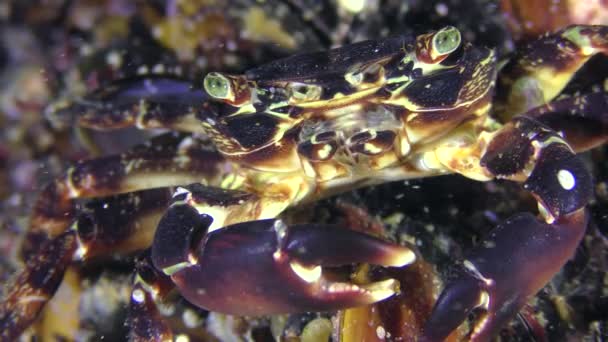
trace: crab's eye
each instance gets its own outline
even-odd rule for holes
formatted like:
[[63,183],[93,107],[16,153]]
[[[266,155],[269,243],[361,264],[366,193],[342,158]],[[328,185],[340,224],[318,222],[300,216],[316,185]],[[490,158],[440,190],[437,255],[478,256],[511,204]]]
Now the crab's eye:
[[290,97],[294,100],[298,102],[305,101],[311,101],[318,100],[321,96],[321,87],[315,85],[294,83],[289,86]]
[[449,26],[442,29],[435,34],[432,41],[432,47],[437,55],[444,55],[449,54],[454,51],[458,48],[461,42],[461,35],[458,29],[452,26]]
[[205,76],[204,81],[204,88],[207,93],[211,96],[215,98],[222,99],[226,99],[230,98],[232,93],[231,84],[230,80],[224,76],[219,73],[215,72],[211,72]]

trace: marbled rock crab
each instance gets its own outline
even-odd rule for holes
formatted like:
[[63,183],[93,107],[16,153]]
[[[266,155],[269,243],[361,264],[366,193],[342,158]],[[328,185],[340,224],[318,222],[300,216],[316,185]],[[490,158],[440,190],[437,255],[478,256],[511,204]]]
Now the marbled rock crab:
[[[608,27],[599,26],[571,26],[532,41],[499,69],[494,51],[463,42],[459,31],[452,26],[414,37],[402,36],[357,43],[328,51],[298,55],[253,68],[242,75],[208,72],[200,86],[167,75],[144,76],[114,83],[52,112],[56,119],[103,131],[132,125],[142,129],[163,128],[190,134],[160,136],[123,154],[79,162],[43,190],[35,207],[24,249],[31,256],[0,307],[0,335],[4,341],[17,337],[29,325],[60,284],[66,267],[75,260],[87,260],[97,255],[148,248],[140,242],[152,240],[149,254],[138,262],[131,299],[132,337],[141,340],[164,339],[172,334],[157,312],[153,300],[175,286],[187,300],[205,309],[237,315],[260,315],[291,312],[335,310],[381,301],[399,290],[393,278],[361,286],[325,277],[325,267],[355,263],[401,266],[415,262],[415,255],[409,248],[353,231],[320,224],[290,225],[277,217],[284,209],[354,188],[395,180],[455,173],[481,181],[502,178],[521,183],[537,200],[540,215],[517,214],[496,227],[463,262],[462,272],[446,286],[421,334],[421,340],[439,341],[447,337],[475,309],[483,309],[470,333],[470,340],[487,340],[566,263],[579,243],[587,223],[585,207],[592,195],[591,177],[575,153],[600,144],[604,139],[606,95],[603,91],[566,97],[558,97],[575,72],[594,54],[608,52]],[[135,225],[113,226],[95,220],[91,212],[77,210],[75,200],[172,186],[178,187],[154,234]],[[134,216],[145,216],[166,208],[147,208],[135,194],[130,203]],[[580,133],[591,125],[597,129]]]

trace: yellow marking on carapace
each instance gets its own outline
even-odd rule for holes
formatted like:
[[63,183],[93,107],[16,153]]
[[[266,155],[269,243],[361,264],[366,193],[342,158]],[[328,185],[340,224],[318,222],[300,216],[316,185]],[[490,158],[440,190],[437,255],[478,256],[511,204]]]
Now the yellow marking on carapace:
[[251,103],[247,103],[246,105],[240,106],[236,112],[226,117],[232,117],[245,114],[251,114],[256,113],[256,110],[253,104]]
[[443,111],[448,110],[452,111],[462,107],[466,107],[469,106],[485,96],[490,89],[490,86],[484,92],[479,94],[478,96],[467,101],[459,101],[454,104],[441,107],[426,107],[420,106],[411,101],[405,96],[398,96],[393,99],[381,101],[383,102],[381,103],[393,105],[400,106],[411,111],[414,111],[422,113],[426,112]]
[[345,106],[372,96],[381,88],[379,86],[355,92],[351,94],[346,95],[342,94],[342,96],[336,94],[334,98],[325,100],[309,102],[297,103],[297,106],[302,108],[309,109],[317,109],[315,108],[323,109],[339,107]]
[[[277,129],[273,137],[268,139],[267,143],[256,148],[247,150],[241,150],[231,151],[230,145],[228,145],[228,150],[224,150],[220,144],[216,144],[221,153],[227,156],[237,157],[238,156],[249,155],[270,147],[274,145],[276,147],[281,147],[280,142],[283,138],[285,133],[290,129],[299,123],[302,119],[298,120],[288,121],[281,121],[276,125]],[[268,165],[264,168],[263,163],[259,163],[260,170],[276,168],[282,165],[286,171],[294,170],[294,162],[297,160],[293,158],[297,154],[289,152],[289,155],[282,154],[280,161],[275,161],[274,166],[272,158],[266,161]],[[297,165],[299,165],[298,161]]]

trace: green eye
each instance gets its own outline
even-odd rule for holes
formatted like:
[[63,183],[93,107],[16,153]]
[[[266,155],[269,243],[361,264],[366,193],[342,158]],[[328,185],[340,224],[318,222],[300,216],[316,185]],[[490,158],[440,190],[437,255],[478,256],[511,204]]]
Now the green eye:
[[224,76],[219,73],[211,72],[205,76],[204,81],[204,88],[207,93],[213,97],[221,99],[226,99],[230,97],[231,89],[231,84],[229,80]]
[[461,35],[458,29],[452,26],[449,26],[442,29],[435,34],[432,41],[433,50],[439,55],[444,55],[448,54],[452,52],[458,48],[461,42]]

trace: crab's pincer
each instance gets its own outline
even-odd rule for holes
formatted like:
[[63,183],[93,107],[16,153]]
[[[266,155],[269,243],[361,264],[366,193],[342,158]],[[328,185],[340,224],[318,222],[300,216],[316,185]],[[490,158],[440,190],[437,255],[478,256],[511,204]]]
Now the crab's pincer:
[[545,219],[547,223],[552,223],[564,215],[570,214],[584,207],[592,197],[593,189],[591,177],[584,164],[560,135],[535,119],[524,116],[519,116],[501,130],[492,140],[479,163],[498,178],[510,179],[522,182],[524,189],[528,190],[536,198],[540,212]]
[[347,281],[342,282],[326,279],[323,266],[335,266],[358,262],[364,262],[390,266],[402,266],[413,262],[416,258],[411,250],[364,234],[328,225],[302,225],[288,226],[279,219],[259,220],[236,224],[207,233],[206,230],[212,220],[210,216],[200,214],[192,207],[186,204],[178,204],[172,206],[160,223],[152,249],[152,259],[156,267],[169,275],[187,300],[209,310],[230,314],[253,315],[310,311],[326,311],[372,303],[391,296],[399,290],[397,281],[390,279],[366,285],[356,285]]
[[524,186],[537,200],[540,213],[539,219],[530,213],[522,213],[513,216],[494,229],[479,246],[470,252],[463,262],[457,277],[446,285],[424,329],[425,341],[442,341],[465,320],[474,309],[482,310],[470,332],[470,341],[488,341],[516,314],[529,298],[539,291],[573,255],[584,234],[588,219],[585,208],[592,195],[592,185],[591,178],[583,163],[559,135],[536,120],[520,115],[493,137],[481,161],[481,165],[497,177],[522,181]]
[[587,216],[583,208],[573,213],[562,217],[554,224],[544,223],[529,213],[515,215],[496,227],[480,245],[470,253],[463,263],[457,277],[448,284],[438,300],[434,310],[424,329],[425,341],[442,341],[465,320],[469,313],[474,309],[484,310],[471,331],[470,341],[486,341],[496,334],[503,325],[508,322],[527,300],[543,287],[573,254],[585,230],[587,222]]

